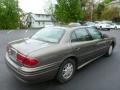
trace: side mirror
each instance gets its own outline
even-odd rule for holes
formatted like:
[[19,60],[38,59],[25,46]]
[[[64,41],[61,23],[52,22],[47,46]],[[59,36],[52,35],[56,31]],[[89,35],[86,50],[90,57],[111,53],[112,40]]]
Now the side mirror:
[[108,38],[108,35],[106,34],[102,34],[102,38],[105,39],[103,38]]

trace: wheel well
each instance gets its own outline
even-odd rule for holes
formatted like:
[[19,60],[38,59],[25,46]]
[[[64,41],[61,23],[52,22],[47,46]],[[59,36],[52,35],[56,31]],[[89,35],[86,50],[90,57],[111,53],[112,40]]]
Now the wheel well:
[[76,65],[76,69],[78,66],[78,58],[74,56],[71,56],[65,59],[65,60],[69,59],[69,58],[74,60]]
[[114,49],[115,43],[113,40],[111,44],[113,47]]
[[[66,59],[65,58],[61,64],[66,60],[68,59],[73,59],[74,60],[76,65],[76,70],[78,66],[78,58],[74,56],[70,56],[66,58]],[[60,66],[61,66],[61,65],[60,64]],[[58,73],[58,72],[57,71],[57,73]]]

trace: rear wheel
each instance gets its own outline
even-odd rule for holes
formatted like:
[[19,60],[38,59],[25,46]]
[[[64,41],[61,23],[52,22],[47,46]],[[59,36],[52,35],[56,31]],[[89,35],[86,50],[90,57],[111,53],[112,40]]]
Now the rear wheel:
[[111,56],[113,51],[113,45],[110,45],[110,46],[106,54],[106,56]]
[[70,80],[72,79],[70,78],[72,78],[74,74],[76,69],[76,65],[74,60],[72,59],[68,59],[64,61],[60,67],[60,68],[57,75],[57,79],[60,83],[64,83]]
[[112,29],[108,28],[107,30],[110,31]]
[[117,29],[116,25],[114,29],[117,30]]
[[100,30],[102,30],[102,26],[100,26]]

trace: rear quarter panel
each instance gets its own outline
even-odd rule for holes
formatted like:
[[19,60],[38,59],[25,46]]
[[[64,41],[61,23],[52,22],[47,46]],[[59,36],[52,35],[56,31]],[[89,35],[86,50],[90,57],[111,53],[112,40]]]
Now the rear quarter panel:
[[52,47],[44,48],[40,50],[34,52],[29,55],[30,56],[37,58],[39,61],[40,59],[40,65],[45,65],[53,63],[55,63],[59,66],[63,61],[63,60],[72,54],[72,48],[70,44],[68,43],[64,44],[60,44],[54,45]]
[[105,38],[108,49],[109,47],[112,43],[114,43],[114,48],[116,45],[116,38],[112,37],[107,37],[109,38]]

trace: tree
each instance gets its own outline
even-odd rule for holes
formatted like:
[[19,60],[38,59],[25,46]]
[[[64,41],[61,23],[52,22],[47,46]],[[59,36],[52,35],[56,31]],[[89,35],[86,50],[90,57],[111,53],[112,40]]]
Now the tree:
[[108,4],[113,1],[111,0],[104,0],[103,2],[104,4]]
[[112,20],[117,17],[119,17],[119,9],[115,7],[111,7],[113,8],[105,8],[103,12],[101,17],[103,18],[101,19]]
[[86,2],[87,3],[91,0],[80,0],[81,2],[81,6],[84,7],[86,6]]
[[20,9],[18,7],[18,2],[15,0],[0,0],[0,29],[13,29],[19,27],[20,19]]
[[100,18],[101,20],[101,16],[103,11],[105,7],[104,3],[99,3],[96,9],[95,14],[95,18],[99,20]]
[[54,14],[56,19],[61,22],[66,24],[70,22],[76,22],[82,20],[83,16],[83,12],[81,7],[81,3],[80,0],[57,0],[57,5],[55,7],[55,13]]
[[[104,9],[106,11],[107,6],[108,8],[108,4],[113,0],[103,0],[103,2],[99,3],[97,6],[96,11],[95,9],[95,13],[94,16],[95,14],[95,19],[99,20],[104,18],[101,18],[104,16],[102,16]],[[104,13],[105,13],[105,12],[104,11]]]
[[84,13],[84,20],[86,20],[90,19],[90,15],[91,11],[90,9],[91,9],[90,5],[87,4],[90,4],[90,0],[80,0],[82,9]]

